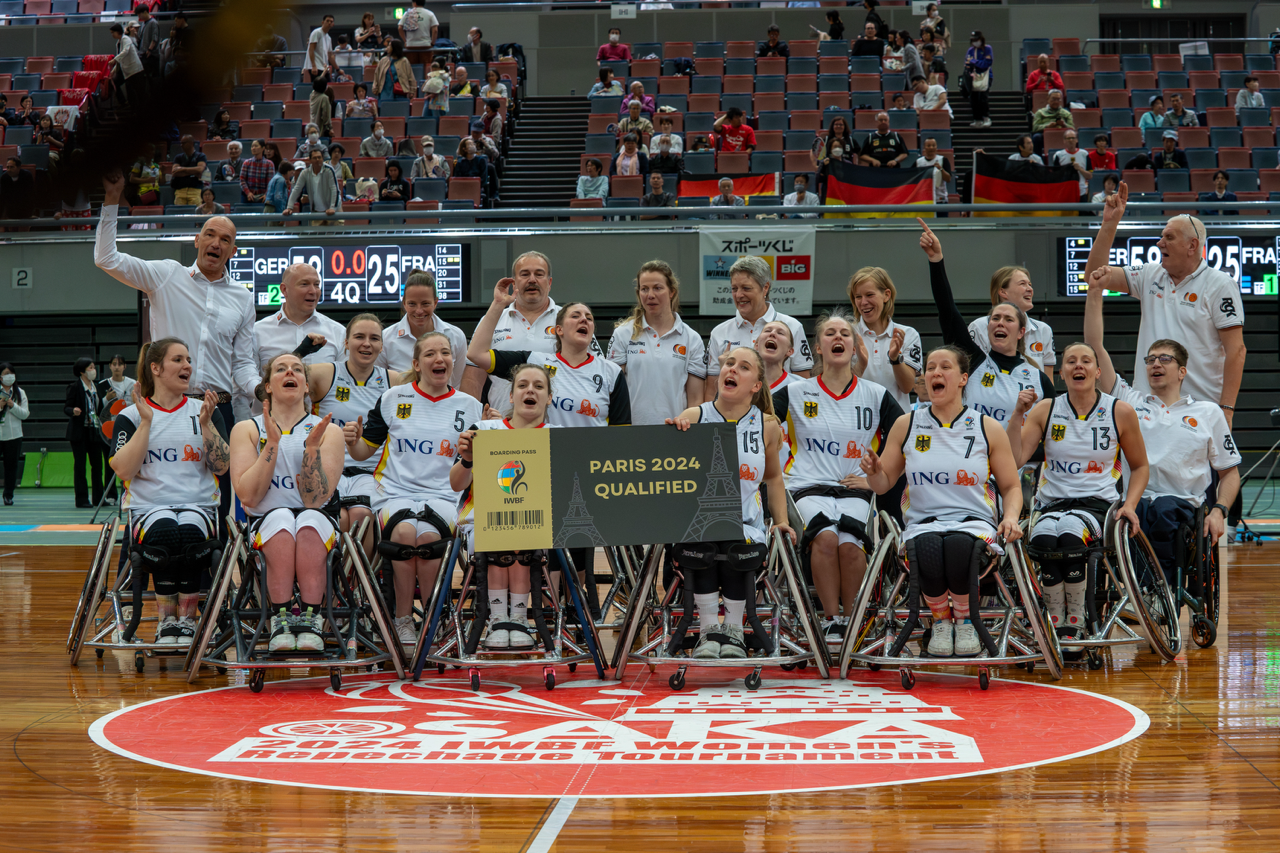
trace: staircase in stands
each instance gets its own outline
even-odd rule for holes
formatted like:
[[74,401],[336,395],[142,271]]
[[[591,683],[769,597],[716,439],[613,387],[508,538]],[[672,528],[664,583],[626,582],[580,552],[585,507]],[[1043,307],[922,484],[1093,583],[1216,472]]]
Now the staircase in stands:
[[501,198],[501,208],[537,208],[566,207],[575,194],[577,178],[580,172],[580,155],[588,128],[589,103],[586,97],[527,97],[521,103],[520,122],[510,143],[504,169]]
[[[989,93],[989,112],[992,123],[990,127],[972,128],[973,114],[968,101],[960,91],[950,91],[947,98],[953,109],[952,138],[956,169],[962,174],[972,169],[974,148],[980,148],[989,154],[1008,156],[1016,151],[1015,141],[1018,135],[1029,132],[1026,107],[1023,94],[1015,91],[995,91]],[[962,200],[967,199],[967,186],[957,186]],[[965,182],[958,178],[958,185]]]

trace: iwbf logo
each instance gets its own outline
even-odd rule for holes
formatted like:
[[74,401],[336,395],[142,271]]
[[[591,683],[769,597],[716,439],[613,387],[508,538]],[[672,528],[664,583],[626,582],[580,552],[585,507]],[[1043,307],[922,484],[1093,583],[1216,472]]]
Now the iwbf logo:
[[[710,671],[691,673],[689,690],[670,692],[664,670],[655,676],[636,666],[625,683],[570,679],[548,694],[537,671],[487,683],[477,693],[455,677],[401,683],[386,675],[357,676],[336,693],[324,678],[269,685],[270,702],[242,687],[184,694],[118,711],[94,723],[89,733],[100,746],[131,758],[189,772],[281,784],[439,795],[551,797],[693,796],[707,794],[750,794],[886,785],[995,772],[1051,762],[1112,748],[1141,734],[1150,722],[1140,710],[1108,697],[1030,682],[994,681],[987,692],[966,676],[924,675],[911,694],[899,690],[897,673],[859,673],[856,681],[820,680],[783,672],[753,692]],[[200,748],[191,748],[189,732],[199,720]]]
[[502,465],[499,469],[497,476],[497,481],[500,488],[504,493],[515,495],[522,490],[527,490],[528,484],[523,482],[525,474],[525,467],[520,460],[512,460]]

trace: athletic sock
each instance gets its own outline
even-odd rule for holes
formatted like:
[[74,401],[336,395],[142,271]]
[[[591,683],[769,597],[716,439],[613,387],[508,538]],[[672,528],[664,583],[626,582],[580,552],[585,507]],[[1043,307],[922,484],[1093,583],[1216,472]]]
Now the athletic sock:
[[1068,620],[1077,620],[1082,624],[1085,617],[1085,596],[1086,580],[1076,582],[1067,582],[1062,585],[1065,589],[1065,596]]
[[167,617],[172,617],[176,618],[178,596],[176,594],[170,595],[164,595],[156,594],[155,599],[157,605],[159,622],[163,622]]
[[502,589],[489,589],[489,624],[508,621],[508,590],[504,588]]
[[719,623],[718,614],[719,594],[715,592],[694,595],[696,609],[699,619],[699,624],[704,631],[711,626]]
[[529,603],[530,593],[510,593],[510,621],[522,625],[527,624],[528,601]]
[[1047,611],[1051,620],[1056,616],[1059,624],[1065,621],[1066,606],[1065,601],[1065,584],[1061,583],[1042,587],[1042,593]]
[[952,612],[955,619],[960,623],[968,622],[970,619],[969,595],[951,595],[952,605]]
[[178,597],[178,612],[180,617],[185,618],[190,618],[194,620],[197,614],[199,599],[199,593],[180,593]]
[[743,626],[746,602],[745,600],[733,600],[724,597],[725,615],[725,626]]
[[950,619],[952,615],[952,610],[949,601],[949,597],[945,592],[943,595],[935,597],[926,595],[924,597],[932,616],[936,620]]

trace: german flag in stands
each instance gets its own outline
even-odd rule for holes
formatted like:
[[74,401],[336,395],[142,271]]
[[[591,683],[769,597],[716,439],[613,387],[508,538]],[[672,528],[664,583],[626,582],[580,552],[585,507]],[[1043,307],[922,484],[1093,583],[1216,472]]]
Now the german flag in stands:
[[719,174],[702,178],[684,178],[679,182],[678,199],[698,200],[698,205],[706,205],[710,199],[720,195],[719,181],[729,177],[734,183],[734,194],[745,199],[758,195],[778,195],[778,180],[776,172],[762,175],[731,175]]
[[[972,204],[1030,203],[1077,203],[1079,199],[1079,177],[1072,166],[1042,166],[1029,161],[1014,161],[997,155],[975,154],[974,174],[972,185]],[[973,216],[992,217],[1055,216],[1071,215],[1062,211],[1012,212],[993,212],[975,212]]]
[[[911,204],[931,204],[933,200],[933,168],[912,169],[863,167],[834,161],[830,166],[824,205]],[[857,213],[826,213],[826,218],[849,218],[914,217],[922,214],[861,212]]]

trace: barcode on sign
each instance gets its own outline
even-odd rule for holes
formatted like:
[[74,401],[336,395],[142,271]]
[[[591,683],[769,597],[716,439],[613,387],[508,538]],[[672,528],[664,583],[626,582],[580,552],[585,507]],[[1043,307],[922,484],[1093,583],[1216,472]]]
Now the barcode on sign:
[[543,525],[543,509],[533,510],[503,511],[492,511],[487,513],[487,523],[489,528],[515,528],[538,527]]

